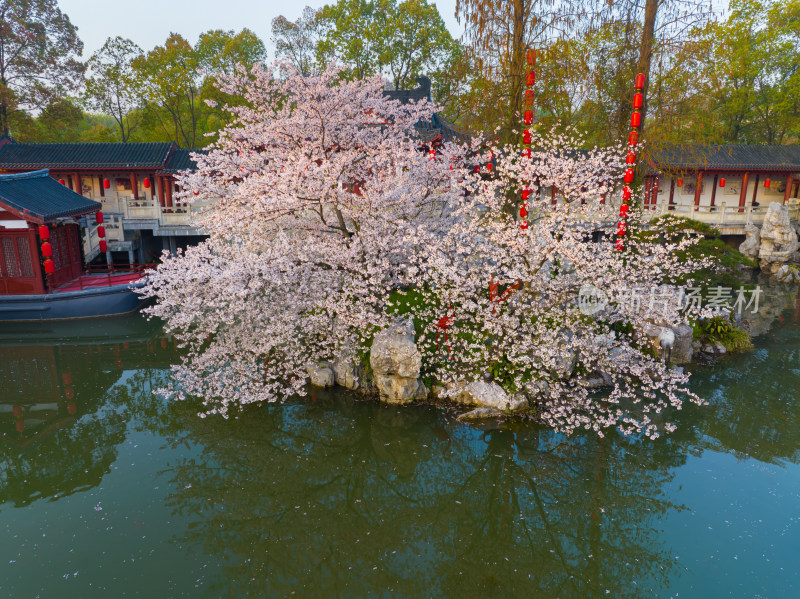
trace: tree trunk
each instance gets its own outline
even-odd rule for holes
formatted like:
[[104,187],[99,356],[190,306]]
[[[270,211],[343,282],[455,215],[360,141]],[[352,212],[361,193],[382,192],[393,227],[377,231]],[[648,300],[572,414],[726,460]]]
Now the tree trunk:
[[645,74],[645,83],[643,91],[644,99],[643,105],[640,111],[642,116],[642,131],[646,126],[646,116],[649,102],[647,93],[650,81],[650,69],[653,50],[655,24],[660,2],[662,0],[646,0],[645,8],[643,29],[640,44],[639,58],[637,64],[638,72]]

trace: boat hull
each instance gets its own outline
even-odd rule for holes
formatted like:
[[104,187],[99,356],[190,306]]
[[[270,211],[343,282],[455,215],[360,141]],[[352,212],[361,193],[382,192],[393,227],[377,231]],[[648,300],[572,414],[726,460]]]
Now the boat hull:
[[125,314],[139,309],[146,301],[133,290],[142,283],[129,284],[92,288],[51,294],[0,296],[0,321],[24,321],[57,320],[87,318]]

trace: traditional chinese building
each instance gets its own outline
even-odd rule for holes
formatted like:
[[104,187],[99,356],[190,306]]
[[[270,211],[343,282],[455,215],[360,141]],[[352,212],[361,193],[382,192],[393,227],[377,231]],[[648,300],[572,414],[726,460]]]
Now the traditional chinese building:
[[[193,244],[204,237],[196,221],[197,207],[182,204],[177,198],[176,174],[183,170],[197,167],[190,158],[190,150],[181,149],[175,143],[60,143],[44,144],[18,143],[6,137],[0,140],[0,173],[19,173],[47,168],[52,178],[85,197],[101,203],[106,218],[105,227],[107,234],[107,259],[130,263],[150,261],[165,248],[174,252],[177,247]],[[100,253],[99,238],[90,230],[90,246],[85,257],[90,261]]]
[[702,221],[716,226],[729,235],[743,235],[746,223],[761,224],[769,203],[778,202],[787,206],[792,220],[797,220],[800,201],[800,145],[757,145],[735,144],[718,145],[677,144],[665,146],[649,152],[647,156],[648,173],[645,178],[645,208],[659,214],[668,212]]

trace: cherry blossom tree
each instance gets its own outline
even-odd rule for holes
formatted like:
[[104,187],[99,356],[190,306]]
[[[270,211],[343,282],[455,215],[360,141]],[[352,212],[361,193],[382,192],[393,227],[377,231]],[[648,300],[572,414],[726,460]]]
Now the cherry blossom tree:
[[[514,147],[498,147],[480,139],[467,146],[447,143],[433,149],[423,143],[415,127],[429,120],[435,107],[426,102],[402,104],[382,94],[382,78],[345,82],[337,65],[316,76],[302,76],[287,63],[269,69],[242,70],[223,79],[223,91],[246,98],[246,106],[228,107],[234,118],[207,154],[196,156],[198,169],[181,177],[187,199],[215,198],[204,218],[209,240],[165,260],[151,276],[143,293],[158,300],[148,313],[162,318],[186,349],[171,394],[202,396],[208,413],[226,414],[240,404],[276,401],[305,391],[307,364],[321,360],[363,360],[373,336],[400,313],[415,320],[425,379],[443,398],[457,393],[460,383],[484,376],[528,398],[537,417],[561,431],[590,427],[602,435],[608,427],[655,436],[672,427],[659,413],[688,399],[701,401],[684,387],[688,376],[666,366],[639,331],[652,322],[675,324],[685,319],[674,300],[625,302],[633,290],[660,291],[668,275],[684,274],[694,268],[673,258],[677,246],[649,236],[630,236],[622,253],[609,240],[592,241],[592,233],[614,218],[613,185],[623,168],[620,149],[577,151],[580,139],[543,136],[534,140],[538,150],[523,158]],[[606,294],[606,303],[588,310],[581,299],[589,284]],[[608,388],[595,393],[587,380],[600,375]],[[443,329],[450,334],[448,347],[436,341]]]

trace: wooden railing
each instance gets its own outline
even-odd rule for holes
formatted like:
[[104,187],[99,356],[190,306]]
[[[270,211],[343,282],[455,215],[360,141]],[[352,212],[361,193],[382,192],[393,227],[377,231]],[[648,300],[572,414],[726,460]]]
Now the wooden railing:
[[[704,205],[699,206],[680,204],[669,205],[665,202],[652,206],[644,206],[643,215],[645,219],[655,218],[664,214],[672,214],[693,219],[712,225],[739,226],[743,227],[749,223],[762,224],[770,203],[763,203],[757,206],[748,205],[741,207],[737,203],[732,205],[723,203],[713,206]],[[790,220],[797,220],[800,213],[800,204],[795,199],[787,203]]]
[[[135,280],[134,277],[141,278],[147,270],[155,267],[155,263],[146,264],[134,263],[117,263],[119,264],[93,265],[87,265],[84,273],[80,276],[76,282],[80,290],[88,288],[103,287],[123,284],[131,280]],[[121,280],[122,275],[130,275],[125,280]],[[100,275],[105,275],[105,279],[103,282]],[[115,276],[121,277],[115,281]]]

